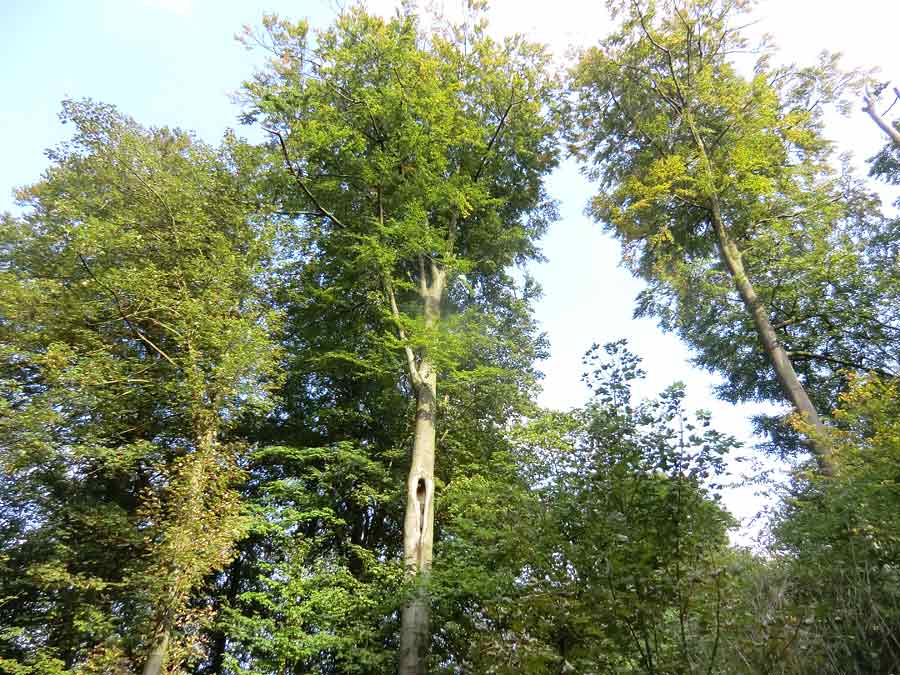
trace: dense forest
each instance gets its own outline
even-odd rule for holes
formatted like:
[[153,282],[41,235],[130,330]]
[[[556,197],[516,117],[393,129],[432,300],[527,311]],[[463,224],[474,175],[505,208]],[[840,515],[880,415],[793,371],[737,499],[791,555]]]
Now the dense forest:
[[[781,65],[773,46],[746,38],[750,0],[611,1],[614,29],[562,63],[523,36],[492,37],[482,1],[470,0],[460,21],[422,13],[408,2],[389,19],[349,5],[327,27],[270,15],[241,36],[267,63],[240,86],[241,123],[264,140],[252,143],[229,131],[215,146],[177,128],[145,126],[111,105],[86,99],[62,103],[70,138],[48,151],[49,165],[38,182],[16,193],[20,211],[0,218],[0,672],[15,675],[163,673],[283,675],[318,674],[900,674],[900,219],[878,196],[880,185],[900,185],[900,128],[889,112],[900,91],[826,53],[815,64]],[[634,392],[646,374],[626,339],[588,348],[582,362],[589,398],[575,411],[544,410],[536,401],[548,342],[533,312],[541,290],[523,268],[541,257],[541,238],[559,214],[546,180],[563,158],[576,158],[594,189],[582,198],[591,217],[621,244],[622,264],[646,285],[634,308],[691,347],[697,367],[722,376],[717,395],[727,402],[771,402],[785,412],[754,419],[760,450],[785,468],[758,546],[734,544],[737,522],[724,506],[728,463],[742,445],[707,412],[688,410],[680,383],[645,399]],[[885,145],[860,176],[826,134],[826,117],[851,111],[882,132]],[[604,288],[583,312],[602,311]]]

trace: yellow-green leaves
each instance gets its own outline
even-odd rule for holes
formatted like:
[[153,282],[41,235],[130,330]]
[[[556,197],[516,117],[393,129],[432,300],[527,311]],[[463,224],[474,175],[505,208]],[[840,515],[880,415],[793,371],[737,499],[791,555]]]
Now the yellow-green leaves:
[[[33,546],[37,562],[52,553],[40,542],[57,542],[55,565],[71,577],[55,576],[52,586],[26,588],[21,596],[57,609],[53,595],[65,596],[67,642],[87,659],[91,647],[102,642],[142,662],[142,648],[165,630],[176,655],[209,617],[186,608],[191,594],[204,577],[225,565],[243,531],[233,482],[240,443],[222,442],[242,415],[271,405],[278,349],[271,342],[281,319],[265,300],[265,262],[271,254],[272,236],[267,217],[254,211],[256,158],[231,137],[214,149],[177,130],[143,128],[109,106],[83,101],[64,104],[64,116],[75,125],[74,138],[50,153],[53,164],[43,181],[21,193],[23,216],[3,220],[2,262],[7,283],[0,298],[4,406],[0,407],[0,458],[7,487],[30,515],[22,546]],[[33,615],[22,606],[22,622]]]
[[698,363],[727,375],[722,393],[732,399],[781,398],[779,386],[760,349],[756,331],[727,273],[714,220],[721,219],[723,233],[740,255],[746,277],[766,304],[766,313],[801,374],[814,398],[820,396],[830,408],[841,380],[834,373],[842,365],[862,369],[875,365],[861,335],[838,329],[863,305],[867,333],[883,345],[892,313],[862,281],[866,275],[878,279],[888,297],[893,297],[894,275],[878,250],[882,224],[865,189],[834,164],[830,143],[822,134],[822,111],[837,105],[853,78],[841,72],[834,57],[809,68],[772,66],[770,46],[760,43],[754,73],[745,77],[735,58],[748,47],[738,28],[745,4],[700,0],[671,6],[618,3],[619,29],[596,48],[584,52],[572,73],[574,125],[568,139],[598,187],[589,212],[622,242],[628,267],[652,284],[639,303],[638,312],[655,316],[699,350]]

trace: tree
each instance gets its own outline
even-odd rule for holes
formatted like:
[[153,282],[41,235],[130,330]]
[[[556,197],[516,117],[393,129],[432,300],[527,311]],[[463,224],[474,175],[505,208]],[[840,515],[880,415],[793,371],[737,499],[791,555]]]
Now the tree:
[[899,492],[897,486],[896,469],[900,448],[898,380],[871,376],[853,377],[849,390],[842,395],[840,408],[834,413],[842,428],[831,430],[837,465],[835,474],[827,479],[806,473],[795,476],[773,524],[773,550],[787,570],[790,583],[785,594],[789,612],[805,624],[803,632],[791,649],[799,653],[797,673],[882,673],[895,671],[900,665],[900,595],[897,584],[900,567],[900,541],[897,536]]
[[[851,213],[840,221],[821,228],[812,224],[801,228],[773,225],[755,234],[753,241],[744,244],[744,265],[760,296],[765,298],[775,331],[817,409],[830,418],[847,386],[847,373],[878,373],[888,378],[900,371],[900,324],[897,312],[898,275],[892,222],[878,215],[878,202],[851,186],[841,191],[847,197],[843,204]],[[695,364],[722,374],[724,380],[717,387],[717,394],[727,401],[780,400],[783,392],[764,352],[758,348],[758,338],[743,303],[734,301],[732,280],[724,270],[700,264],[682,270],[684,291],[662,279],[652,279],[638,297],[636,314],[656,317],[664,329],[673,331],[698,349]],[[758,416],[757,427],[772,434],[768,447],[782,455],[793,455],[801,441],[795,430],[776,417]]]
[[[211,589],[221,613],[217,628],[209,637],[215,648],[204,671],[276,673],[295,670],[311,673],[389,673],[395,661],[398,610],[406,594],[402,582],[402,543],[403,499],[414,404],[402,386],[402,360],[378,337],[394,327],[381,308],[367,299],[365,286],[343,285],[342,269],[288,258],[277,266],[276,299],[286,316],[283,344],[285,378],[273,413],[250,422],[241,432],[261,445],[248,464],[244,498],[255,515],[250,536],[240,544],[240,557]],[[496,490],[518,480],[508,469],[508,424],[528,409],[535,377],[532,364],[544,345],[531,316],[529,296],[516,298],[512,293],[491,308],[499,319],[487,339],[470,341],[456,368],[443,377],[440,406],[442,462],[436,469],[435,482],[442,487],[435,527],[437,557],[456,569],[473,563],[442,543],[448,534],[443,524],[446,501],[476,477]],[[431,596],[437,615],[434,646],[428,672],[435,672],[455,654],[447,639],[450,618],[441,610],[445,586],[465,586],[468,578],[442,579],[431,584]],[[287,252],[301,249],[283,242],[277,246]]]
[[[268,335],[279,323],[257,288],[269,250],[269,225],[252,200],[256,161],[252,150],[230,135],[217,150],[176,129],[145,129],[109,106],[87,102],[66,102],[62,119],[77,127],[73,139],[48,153],[52,163],[41,182],[19,194],[25,215],[3,218],[0,304],[3,392],[0,418],[5,486],[11,491],[20,523],[4,544],[8,563],[16,563],[2,579],[24,603],[2,608],[19,615],[7,624],[27,631],[30,620],[44,625],[24,642],[15,628],[3,637],[12,651],[25,658],[61,657],[62,666],[120,670],[139,662],[145,675],[155,675],[193,657],[204,611],[191,605],[192,595],[206,576],[228,563],[246,526],[233,485],[243,442],[226,436],[241,411],[268,406],[276,354]],[[58,622],[65,626],[65,638],[49,631]]]
[[487,37],[484,22],[423,32],[411,11],[385,22],[354,7],[341,15],[333,27],[310,38],[307,25],[267,17],[262,35],[248,34],[248,40],[268,49],[274,55],[268,68],[246,84],[247,121],[259,120],[272,137],[273,160],[283,168],[275,188],[281,208],[296,215],[310,258],[339,275],[342,287],[354,286],[389,318],[393,330],[380,332],[377,339],[406,356],[406,380],[402,388],[416,400],[414,437],[405,494],[404,565],[416,587],[401,614],[400,673],[424,673],[429,611],[424,583],[432,562],[438,377],[467,379],[470,387],[492,378],[513,384],[521,377],[503,367],[467,367],[460,356],[496,333],[505,319],[493,309],[509,296],[514,285],[506,268],[537,256],[535,241],[555,212],[543,189],[543,178],[556,163],[555,124],[548,114],[557,90],[543,50],[516,37],[499,44]]
[[[590,163],[589,175],[601,183],[601,192],[591,201],[590,211],[624,242],[626,259],[634,272],[651,281],[651,293],[662,287],[684,316],[701,311],[711,316],[730,314],[733,301],[743,306],[744,325],[718,323],[721,333],[706,339],[688,327],[683,333],[700,351],[703,365],[734,373],[715,360],[716,353],[730,349],[724,341],[752,326],[758,348],[734,353],[735,360],[750,359],[760,347],[781,394],[823,439],[824,425],[795,364],[807,355],[786,350],[784,333],[807,315],[794,316],[789,297],[781,319],[771,309],[766,277],[772,257],[784,271],[771,287],[792,283],[788,271],[842,259],[828,254],[829,247],[846,239],[840,223],[856,220],[856,208],[867,205],[863,194],[839,180],[829,164],[831,145],[822,135],[823,106],[836,103],[853,78],[838,72],[835,58],[825,55],[817,68],[771,67],[771,51],[762,44],[753,74],[745,79],[734,63],[733,56],[749,48],[735,23],[750,5],[746,2],[697,1],[662,5],[614,4],[622,23],[617,32],[583,55],[573,73],[576,127],[572,135],[573,150]],[[830,449],[812,436],[806,440],[824,473],[834,469]],[[644,297],[642,308],[652,311],[665,300]],[[824,358],[816,364],[827,363],[828,353],[808,352]],[[746,377],[764,379],[749,368]]]
[[728,558],[726,532],[733,521],[718,504],[717,485],[726,453],[737,445],[733,438],[714,430],[706,413],[689,416],[683,409],[684,388],[675,385],[652,400],[634,401],[632,387],[644,374],[623,341],[591,350],[584,360],[594,396],[585,408],[569,413],[544,412],[515,431],[510,476],[500,487],[477,476],[456,483],[449,492],[441,559],[434,569],[441,589],[438,612],[447,613],[454,649],[445,672],[541,673],[556,672],[641,673],[716,672],[725,640],[723,610],[731,580],[724,568]]
[[395,613],[402,579],[400,564],[405,445],[409,432],[410,401],[397,385],[399,364],[392,350],[383,347],[376,336],[389,328],[380,309],[368,302],[365,289],[339,288],[333,270],[295,258],[290,229],[286,227],[287,240],[278,247],[290,253],[278,261],[273,293],[286,318],[282,336],[284,381],[277,391],[279,401],[270,415],[246,419],[243,432],[260,444],[248,463],[242,495],[253,516],[250,534],[240,545],[240,556],[212,591],[220,608],[208,672],[385,673],[391,670],[395,660]]

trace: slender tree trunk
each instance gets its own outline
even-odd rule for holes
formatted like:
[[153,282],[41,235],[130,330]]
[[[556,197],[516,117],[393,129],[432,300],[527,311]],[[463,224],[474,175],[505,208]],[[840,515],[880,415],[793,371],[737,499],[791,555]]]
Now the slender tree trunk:
[[[430,607],[426,584],[432,560],[434,509],[434,471],[436,446],[437,374],[426,352],[421,357],[412,375],[417,397],[415,428],[411,465],[407,485],[406,509],[404,523],[404,562],[407,576],[415,581],[413,594],[401,614],[399,675],[424,675],[429,636]],[[432,263],[430,285],[423,277],[420,281],[420,294],[424,303],[425,322],[426,328],[433,328],[440,320],[445,271]]]
[[[178,503],[175,507],[176,514],[167,537],[176,540],[177,554],[190,555],[193,542],[190,532],[179,532],[191,519],[203,517],[203,494],[207,484],[207,463],[215,451],[215,443],[216,433],[212,428],[199,433],[199,442],[197,450],[190,459],[187,488],[183,503]],[[168,657],[168,651],[174,619],[183,609],[190,589],[181,588],[183,569],[177,566],[169,570],[169,587],[157,608],[156,631],[156,641],[148,656],[141,675],[160,675]],[[171,551],[167,551],[164,555],[171,555],[176,560],[180,558]]]
[[[816,458],[821,474],[831,475],[835,472],[831,450],[827,444],[826,429],[794,369],[788,354],[781,345],[769,318],[767,310],[757,294],[744,269],[741,252],[728,233],[722,214],[717,192],[713,189],[709,197],[720,256],[733,279],[739,294],[753,322],[762,345],[770,363],[774,369],[782,391],[807,423],[811,425],[817,438],[808,438],[808,446]],[[711,185],[715,185],[715,174],[702,136],[688,107],[684,109],[684,116],[701,157],[706,175]]]
[[163,668],[167,655],[169,639],[169,634],[168,630],[164,630],[150,653],[142,671],[143,675],[159,675]]
[[[713,221],[722,260],[730,273],[740,296],[751,317],[764,350],[775,372],[783,392],[803,418],[824,439],[825,427],[795,371],[789,356],[779,342],[777,334],[770,321],[767,310],[757,294],[745,271],[740,250],[730,237],[724,224],[718,202],[713,200]],[[809,445],[816,458],[821,472],[826,475],[833,474],[833,460],[830,448],[822,440],[810,438]]]

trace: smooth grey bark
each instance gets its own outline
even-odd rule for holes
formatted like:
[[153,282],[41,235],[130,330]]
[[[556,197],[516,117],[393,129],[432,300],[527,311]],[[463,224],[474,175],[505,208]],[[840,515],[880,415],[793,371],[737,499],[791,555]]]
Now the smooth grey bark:
[[767,310],[745,272],[740,251],[728,234],[717,203],[713,204],[713,220],[722,260],[732,277],[738,292],[752,320],[760,341],[785,395],[806,423],[814,429],[814,437],[806,440],[815,457],[823,475],[832,475],[834,470],[832,452],[824,440],[826,428],[797,375],[789,356],[781,344],[769,318]]
[[[775,372],[782,391],[803,419],[813,430],[812,436],[807,436],[807,445],[815,457],[822,475],[832,475],[834,471],[833,455],[827,441],[827,430],[801,382],[786,351],[780,343],[776,332],[769,318],[767,309],[757,293],[745,271],[740,250],[729,234],[723,217],[718,193],[713,188],[709,194],[711,214],[720,255],[751,318],[764,351]],[[710,184],[714,186],[714,175],[705,144],[691,113],[688,109],[685,118],[703,163]]]
[[[436,448],[437,374],[425,349],[417,362],[407,353],[411,377],[417,396],[415,429],[410,469],[407,482],[406,501],[403,536],[404,546],[404,563],[407,576],[414,582],[414,592],[401,613],[399,675],[424,675],[429,637],[430,606],[426,585],[433,555],[434,493],[434,472]],[[425,279],[424,264],[420,265],[420,282],[419,293],[423,303],[426,329],[434,328],[440,320],[446,273],[439,265],[433,262],[430,266],[430,283]]]

